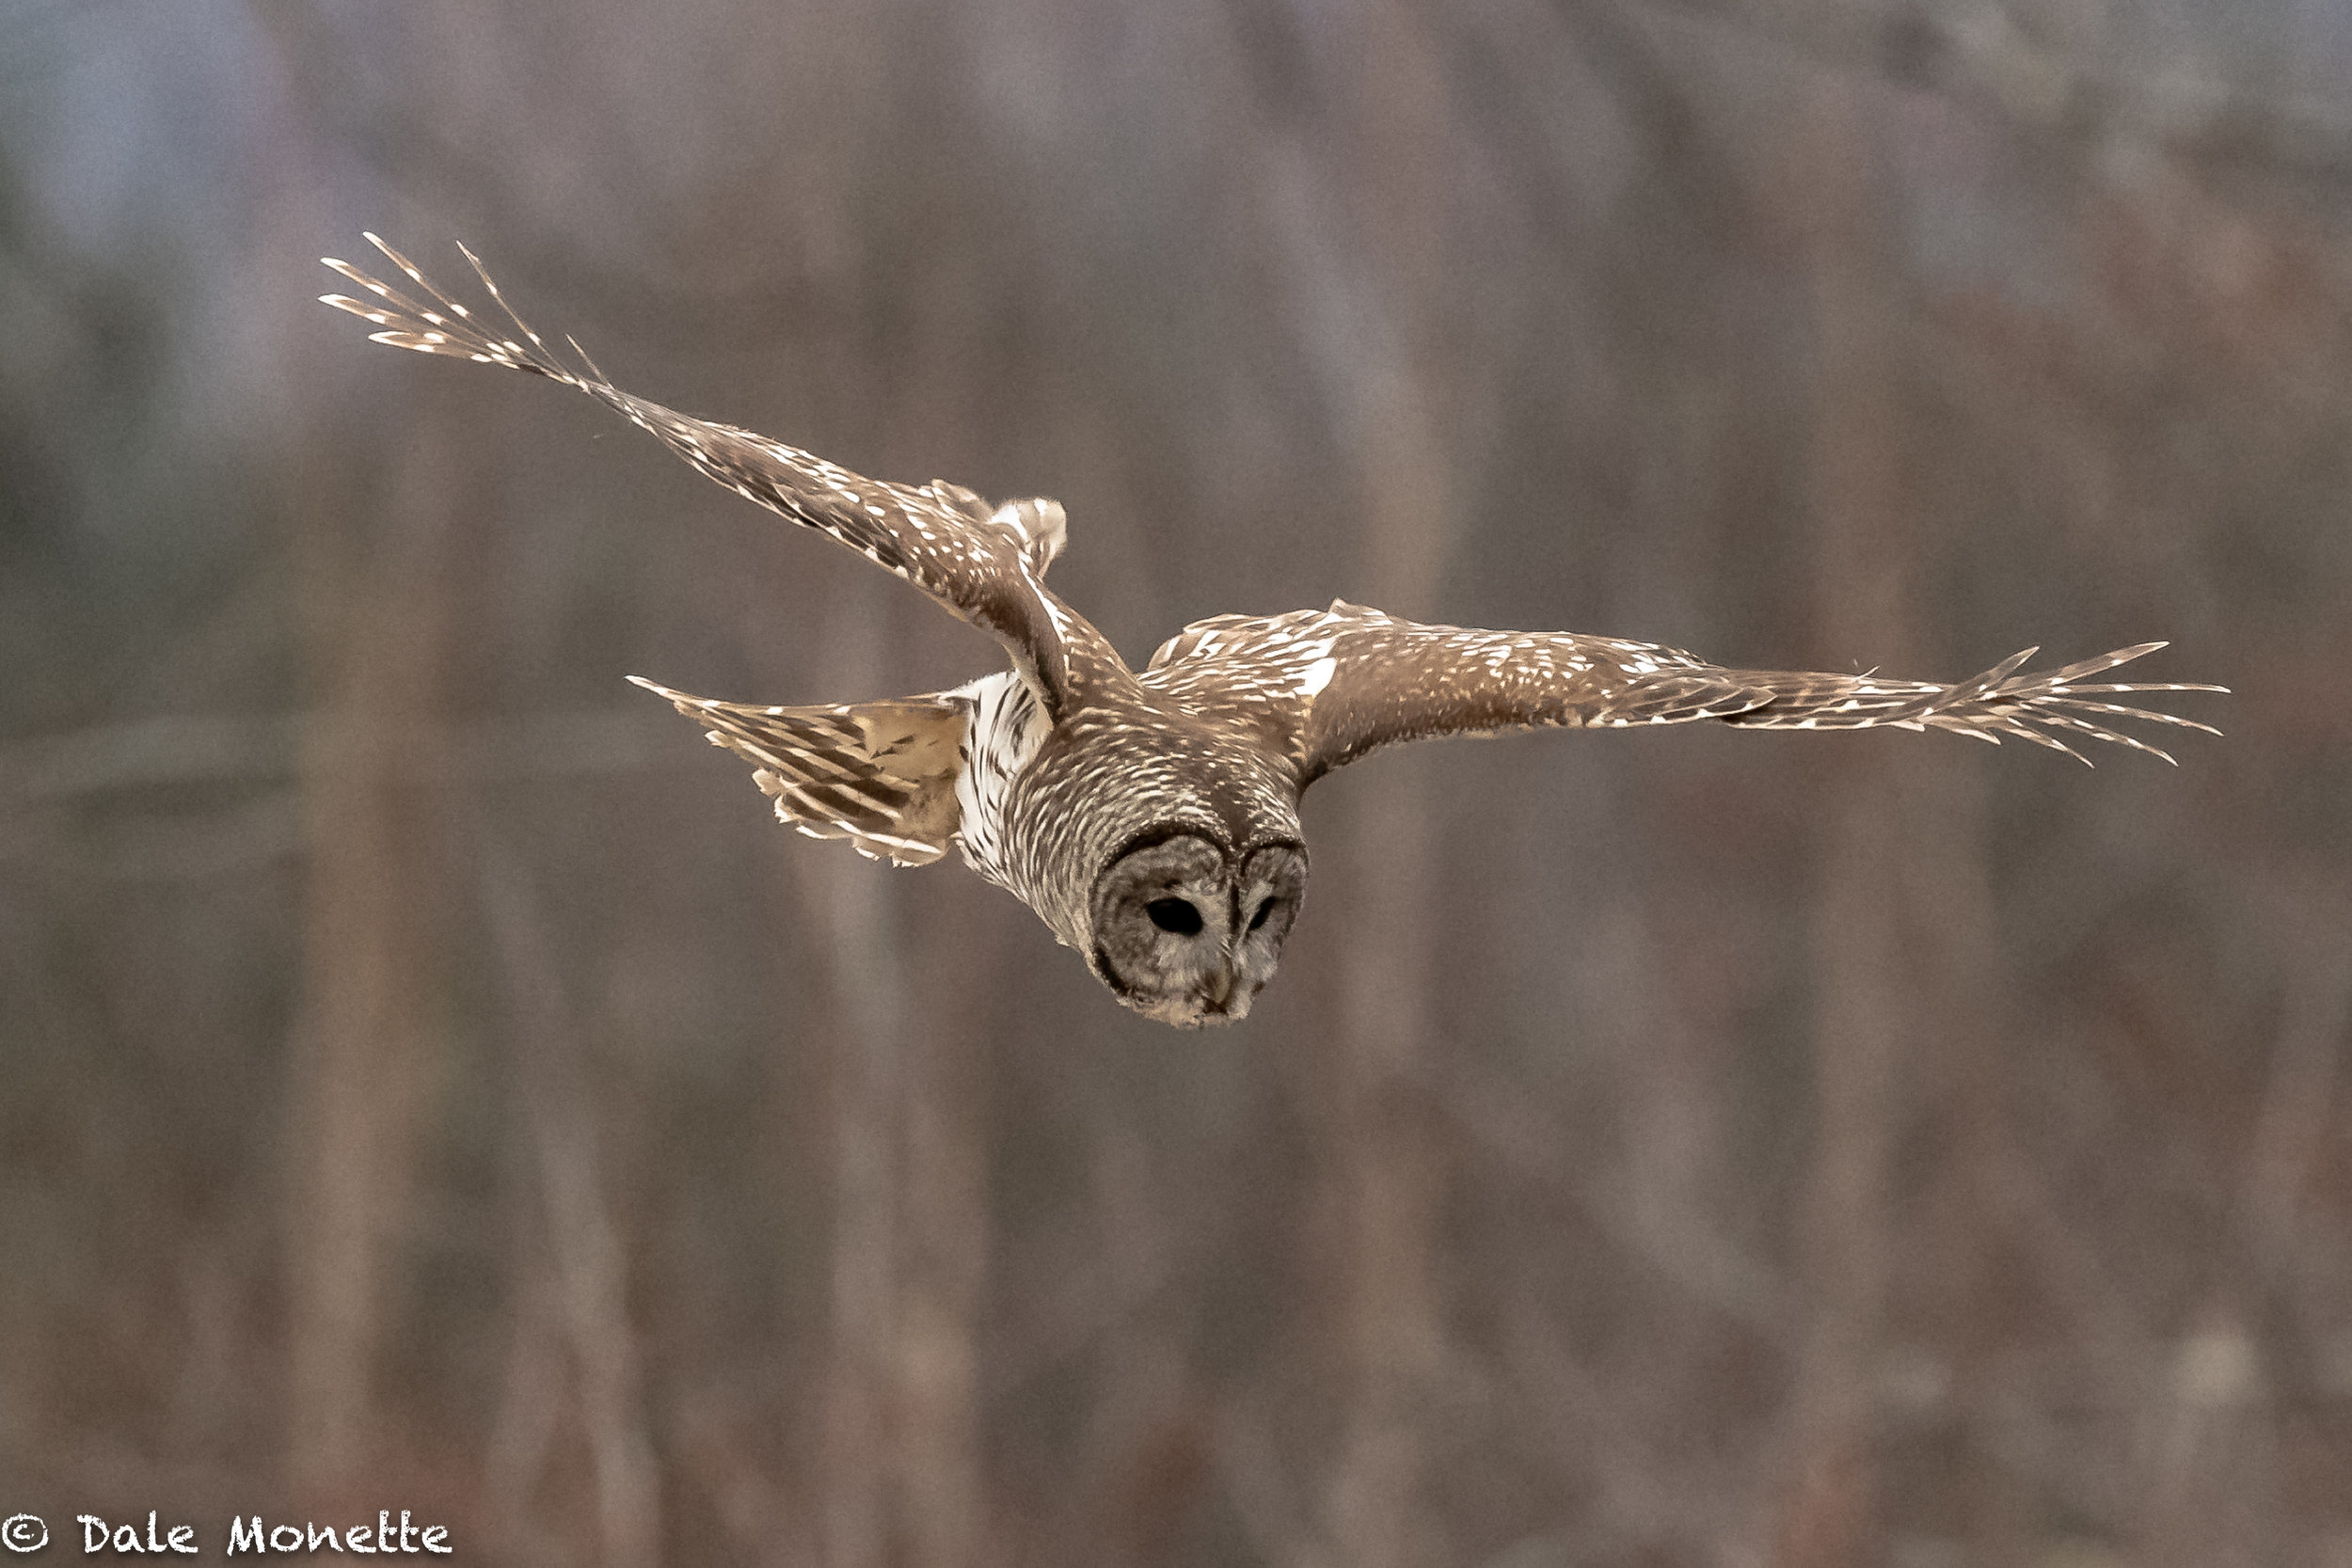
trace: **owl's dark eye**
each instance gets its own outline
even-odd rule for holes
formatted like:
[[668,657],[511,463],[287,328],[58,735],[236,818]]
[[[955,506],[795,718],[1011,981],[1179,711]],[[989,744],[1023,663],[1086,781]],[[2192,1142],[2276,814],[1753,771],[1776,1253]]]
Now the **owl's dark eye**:
[[1155,927],[1170,933],[1187,936],[1197,934],[1203,928],[1202,917],[1194,904],[1183,898],[1171,897],[1153,900],[1146,905],[1146,912]]
[[1262,902],[1249,920],[1248,928],[1254,931],[1262,927],[1267,920],[1276,901],[1270,897]]

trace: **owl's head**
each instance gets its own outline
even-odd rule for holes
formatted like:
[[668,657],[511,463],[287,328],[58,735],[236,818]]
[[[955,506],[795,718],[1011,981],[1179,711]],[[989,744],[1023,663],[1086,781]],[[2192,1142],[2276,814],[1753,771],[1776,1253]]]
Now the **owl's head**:
[[1108,860],[1093,883],[1089,897],[1092,968],[1124,1005],[1155,1020],[1185,1028],[1230,1023],[1243,1019],[1277,967],[1280,949],[1303,899],[1309,866],[1303,846],[1294,838],[1259,842],[1235,849],[1216,835],[1188,825],[1158,828],[1132,839]]

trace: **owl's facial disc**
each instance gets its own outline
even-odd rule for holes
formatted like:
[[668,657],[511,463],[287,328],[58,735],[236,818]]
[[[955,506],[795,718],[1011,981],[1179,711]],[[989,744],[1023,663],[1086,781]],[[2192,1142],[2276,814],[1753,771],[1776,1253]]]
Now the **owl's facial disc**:
[[1232,1022],[1246,1017],[1258,992],[1271,977],[1304,893],[1308,863],[1300,847],[1285,842],[1260,846],[1238,858],[1205,834],[1182,830],[1118,855],[1097,879],[1090,900],[1095,968],[1123,1004],[1161,1022],[1187,1028]]

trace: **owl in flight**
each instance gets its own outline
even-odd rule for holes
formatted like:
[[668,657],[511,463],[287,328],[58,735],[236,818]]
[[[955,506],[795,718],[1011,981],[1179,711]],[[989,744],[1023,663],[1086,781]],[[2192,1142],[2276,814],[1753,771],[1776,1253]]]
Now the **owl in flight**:
[[1854,674],[1729,671],[1662,645],[1575,634],[1491,631],[1417,624],[1348,603],[1268,617],[1222,615],[1186,626],[1136,672],[1042,580],[1067,538],[1063,508],[1049,499],[991,504],[955,483],[881,483],[757,434],[677,414],[612,388],[574,342],[574,371],[514,313],[471,252],[464,252],[515,334],[476,317],[372,233],[367,237],[431,303],[421,303],[337,259],[325,262],[363,293],[321,297],[375,325],[373,341],[529,372],[579,388],[646,430],[711,480],[863,555],[997,639],[1013,667],[946,691],[851,705],[781,706],[716,702],[638,680],[747,760],[784,822],[901,864],[926,864],[957,847],[973,869],[1026,903],[1126,1006],[1187,1028],[1240,1021],[1273,974],[1309,878],[1297,805],[1304,788],[1331,769],[1392,742],[1534,727],[1623,727],[1704,721],[1773,729],[1942,728],[1993,742],[2016,736],[2078,756],[2067,740],[2086,737],[2166,755],[2110,726],[2125,718],[2217,733],[2191,720],[2105,700],[2123,694],[2222,690],[2216,686],[2097,683],[2097,675],[2165,645],[2149,642],[2037,674],[2019,673],[2032,648],[1953,686]]

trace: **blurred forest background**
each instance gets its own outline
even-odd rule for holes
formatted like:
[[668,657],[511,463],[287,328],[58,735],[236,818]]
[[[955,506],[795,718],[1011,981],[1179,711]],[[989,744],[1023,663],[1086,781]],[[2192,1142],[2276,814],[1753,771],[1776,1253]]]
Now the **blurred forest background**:
[[[0,76],[0,1511],[227,1519],[419,1511],[479,1563],[1298,1568],[2352,1564],[2352,35],[2336,0],[691,0],[670,5],[13,0]],[[1730,663],[1959,678],[2037,642],[2054,661],[2170,637],[2141,678],[2222,681],[2238,694],[2173,703],[2231,731],[2101,763],[1931,735],[1549,735],[1383,754],[1310,796],[1316,880],[1282,974],[1244,1028],[1185,1037],[1124,1015],[1032,916],[959,867],[899,873],[780,830],[742,768],[622,675],[765,703],[930,690],[996,667],[994,647],[857,560],[741,504],[585,400],[517,376],[390,353],[313,300],[367,227],[456,282],[467,240],[541,329],[576,333],[625,388],[891,478],[1063,499],[1073,540],[1055,580],[1134,659],[1191,618],[1359,600],[1420,619],[1653,638]]]

